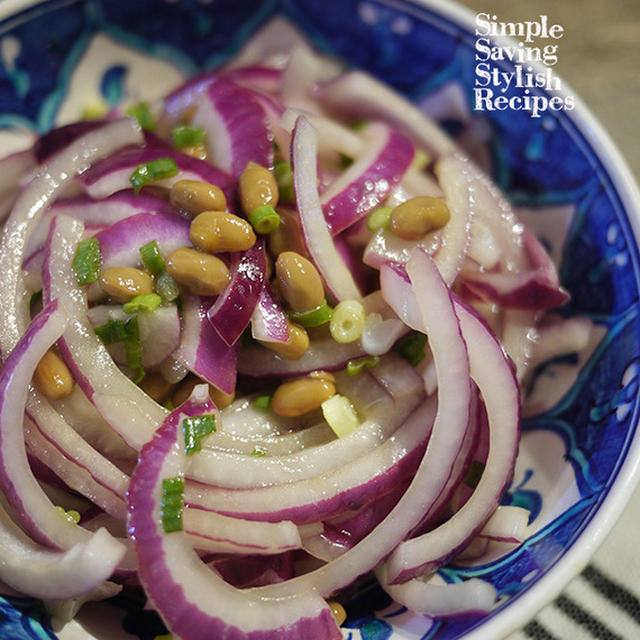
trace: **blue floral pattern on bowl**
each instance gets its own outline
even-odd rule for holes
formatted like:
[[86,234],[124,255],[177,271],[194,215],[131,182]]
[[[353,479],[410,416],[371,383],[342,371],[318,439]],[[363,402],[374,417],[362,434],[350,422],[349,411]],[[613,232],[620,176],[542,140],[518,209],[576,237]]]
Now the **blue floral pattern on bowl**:
[[[521,452],[512,485],[502,501],[530,509],[529,537],[524,544],[488,555],[478,564],[445,567],[439,574],[448,583],[474,576],[493,582],[499,594],[499,606],[485,619],[438,621],[413,616],[390,600],[373,581],[361,584],[348,606],[344,634],[351,640],[382,640],[398,638],[454,640],[479,627],[527,591],[578,538],[606,498],[636,434],[640,372],[640,323],[638,303],[638,252],[625,207],[602,160],[569,114],[560,112],[533,119],[526,112],[496,111],[481,115],[490,134],[488,159],[495,179],[517,206],[526,208],[526,218],[559,261],[562,281],[573,297],[561,313],[588,316],[598,328],[597,338],[588,354],[546,363],[537,370],[529,397],[540,409],[524,421]],[[219,0],[213,2],[190,0],[51,0],[0,22],[0,141],[7,149],[57,125],[80,117],[87,102],[98,101],[110,107],[124,98],[157,97],[191,73],[216,67],[234,54],[250,34],[278,13],[285,16],[322,50],[381,78],[422,106],[452,91],[463,97],[467,117],[480,118],[472,113],[473,33],[434,9],[401,0],[350,0],[328,4],[310,0]],[[57,638],[48,617],[32,599],[7,596],[0,600],[0,637],[16,640]],[[165,631],[160,620],[141,610],[141,604],[121,595],[110,603],[124,638],[151,639]],[[466,124],[456,114],[445,117],[442,125],[457,133]]]

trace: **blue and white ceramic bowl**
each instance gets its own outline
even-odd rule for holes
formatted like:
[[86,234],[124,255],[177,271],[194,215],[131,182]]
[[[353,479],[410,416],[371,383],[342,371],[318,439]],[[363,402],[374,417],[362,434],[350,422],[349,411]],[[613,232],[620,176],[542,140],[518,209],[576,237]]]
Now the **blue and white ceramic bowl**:
[[[87,104],[158,98],[187,75],[225,63],[254,31],[280,13],[300,29],[322,50],[375,74],[424,107],[437,112],[452,135],[464,133],[479,142],[496,180],[550,248],[572,300],[563,313],[588,316],[596,325],[595,339],[586,353],[549,362],[537,370],[529,396],[530,415],[524,420],[521,450],[513,483],[503,501],[531,509],[528,540],[505,554],[490,556],[474,566],[446,566],[440,574],[448,582],[476,575],[494,584],[500,596],[495,610],[485,618],[446,622],[413,616],[393,603],[374,584],[364,586],[349,604],[344,636],[352,640],[452,640],[463,636],[471,640],[496,640],[522,625],[579,571],[615,521],[636,483],[640,453],[638,426],[638,387],[640,379],[639,226],[640,197],[629,172],[605,133],[579,101],[574,111],[545,113],[542,118],[531,118],[527,112],[508,110],[474,114],[471,108],[475,41],[471,16],[441,0],[330,0],[51,0],[41,3],[4,0],[0,9],[0,147],[6,152],[28,145],[37,134],[80,117]],[[35,601],[5,592],[0,602],[0,637],[12,640],[53,638],[152,639],[167,632],[158,618],[128,596],[85,608],[77,620],[54,632],[51,620]]]

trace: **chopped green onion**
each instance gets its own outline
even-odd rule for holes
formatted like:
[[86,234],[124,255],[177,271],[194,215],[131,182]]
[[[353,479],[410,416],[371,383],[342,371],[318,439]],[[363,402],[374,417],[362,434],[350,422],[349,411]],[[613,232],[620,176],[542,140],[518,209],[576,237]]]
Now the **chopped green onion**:
[[354,407],[347,397],[337,394],[323,402],[321,406],[324,418],[338,437],[345,437],[354,431],[359,426],[359,420]]
[[404,358],[413,366],[417,364],[425,357],[424,348],[427,340],[427,336],[419,332],[413,332],[406,336],[399,341],[395,348],[395,351]]
[[163,407],[168,410],[171,411],[175,408],[173,401],[172,402],[171,398],[169,398],[163,403]]
[[157,293],[150,293],[148,294],[141,294],[135,297],[123,305],[123,309],[126,314],[133,314],[141,311],[144,312],[152,312],[160,306],[162,299]]
[[333,309],[324,301],[321,305],[314,309],[302,312],[289,311],[290,318],[296,323],[306,328],[319,326],[329,321],[333,314]]
[[177,283],[168,272],[164,272],[157,277],[155,283],[155,288],[156,292],[162,299],[164,303],[172,302],[178,298],[180,291]]
[[161,515],[164,532],[169,533],[183,530],[184,489],[184,477],[179,477],[163,478],[162,483],[161,506]]
[[127,366],[136,373],[133,379],[136,384],[140,382],[145,377],[145,372],[142,366],[142,344],[140,338],[138,321],[135,315],[126,320],[125,327],[127,335],[124,341],[125,352],[126,354]]
[[128,338],[128,332],[124,321],[119,319],[114,319],[101,326],[95,328],[94,330],[99,339],[106,345],[124,341]]
[[365,320],[365,313],[363,305],[358,300],[346,300],[341,302],[334,308],[330,323],[330,331],[331,335],[336,342],[343,343],[350,343],[355,341],[361,336]]
[[293,173],[290,163],[281,160],[274,165],[273,173],[278,186],[279,197],[279,201],[291,203],[295,202],[295,196],[293,188]]
[[156,240],[153,240],[148,243],[140,247],[139,249],[143,263],[152,274],[159,275],[165,271],[165,262],[161,254],[160,249]]
[[150,110],[149,105],[145,102],[141,102],[131,106],[125,111],[125,115],[135,117],[143,130],[152,131],[155,129],[156,125],[154,118]]
[[216,431],[216,419],[214,414],[206,414],[204,415],[183,419],[182,425],[185,442],[185,449],[186,455],[190,456],[201,450],[201,440],[207,435]]
[[265,410],[269,409],[271,401],[271,395],[267,394],[257,396],[254,400],[252,404],[254,408]]
[[485,464],[477,460],[472,461],[472,462],[466,477],[465,478],[464,483],[471,488],[475,489],[480,481],[485,468]]
[[180,149],[188,147],[198,146],[204,144],[205,134],[204,127],[192,125],[178,125],[172,131],[172,139],[174,147]]
[[256,457],[261,457],[266,456],[267,452],[267,450],[263,447],[259,446],[255,446],[253,450],[250,455]]
[[368,123],[369,122],[365,119],[361,119],[356,121],[351,124],[351,129],[355,131],[360,131],[364,129]]
[[65,510],[61,505],[56,505],[56,509],[60,511],[63,516],[70,522],[76,524],[80,523],[81,516],[79,512],[75,510]]
[[368,215],[366,223],[367,228],[371,231],[374,232],[380,229],[388,228],[393,207],[384,206],[376,209]]
[[254,209],[249,213],[248,218],[249,222],[257,233],[263,235],[271,233],[279,228],[281,220],[279,215],[271,205],[264,205]]
[[147,184],[153,181],[173,176],[178,173],[178,168],[174,159],[169,157],[164,157],[137,166],[130,176],[129,181],[132,185],[134,189],[134,193],[138,194],[141,188]]
[[72,264],[72,268],[78,284],[83,285],[90,284],[97,281],[99,277],[101,269],[101,256],[99,239],[92,237],[78,244]]
[[348,361],[346,368],[347,375],[351,376],[355,376],[361,373],[365,369],[371,369],[375,367],[380,360],[380,356],[368,356],[357,359]]
[[155,636],[153,640],[175,640],[173,634],[169,633],[165,634]]

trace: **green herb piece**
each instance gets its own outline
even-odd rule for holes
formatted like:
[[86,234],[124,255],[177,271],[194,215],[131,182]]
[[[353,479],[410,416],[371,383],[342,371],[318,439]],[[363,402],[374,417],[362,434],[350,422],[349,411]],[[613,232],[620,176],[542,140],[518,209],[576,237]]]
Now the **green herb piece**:
[[252,404],[254,408],[264,410],[268,410],[270,406],[271,400],[271,395],[267,394],[257,396],[253,401]]
[[298,324],[306,328],[319,326],[329,321],[333,314],[333,309],[325,302],[318,307],[314,309],[302,312],[289,311],[289,315],[292,320]]
[[176,175],[178,172],[178,168],[174,159],[169,157],[164,157],[137,166],[130,176],[129,181],[132,185],[134,189],[134,193],[137,195],[142,187],[151,182]]
[[78,284],[83,285],[90,284],[97,281],[99,277],[101,269],[101,256],[99,240],[95,237],[79,242],[72,264],[72,268]]
[[162,299],[164,303],[172,302],[178,298],[180,292],[178,284],[176,282],[168,272],[164,272],[157,277],[155,283],[155,288],[156,292]]
[[361,131],[367,126],[368,122],[366,119],[361,119],[356,121],[351,124],[351,129],[355,131]]
[[161,515],[164,532],[169,533],[183,530],[184,489],[184,477],[172,477],[162,479],[161,510]]
[[334,432],[339,437],[345,437],[354,431],[359,426],[359,420],[354,407],[348,398],[339,394],[335,395],[323,402],[321,406],[324,418]]
[[278,186],[279,197],[279,201],[283,203],[287,202],[290,203],[295,203],[295,196],[293,186],[293,172],[290,163],[281,160],[274,165],[273,173]]
[[143,263],[152,274],[159,275],[165,271],[165,262],[161,254],[160,249],[156,240],[153,240],[148,243],[140,247],[139,250]]
[[56,505],[56,509],[60,511],[63,516],[70,522],[74,524],[78,524],[80,522],[81,516],[79,512],[75,510],[66,510],[62,505]]
[[170,411],[174,410],[175,408],[173,401],[172,402],[171,398],[169,398],[163,403],[163,407]]
[[367,356],[357,359],[348,361],[346,368],[346,374],[353,377],[360,374],[365,369],[371,369],[375,367],[380,360],[380,356]]
[[472,462],[466,477],[465,478],[464,483],[471,488],[475,489],[480,481],[485,468],[485,464],[477,460],[472,461]]
[[271,233],[279,228],[281,220],[279,215],[271,205],[264,205],[254,209],[254,210],[249,213],[248,218],[249,222],[257,233],[263,235]]
[[413,367],[417,364],[425,357],[424,348],[427,340],[427,336],[419,332],[413,332],[400,340],[395,347],[395,351],[409,362]]
[[145,102],[141,102],[131,106],[125,111],[125,115],[135,117],[143,130],[152,131],[155,129],[156,125],[154,118],[150,110],[149,105]]
[[172,139],[174,147],[180,149],[188,147],[192,147],[202,145],[205,139],[205,131],[203,127],[192,125],[178,125],[172,131]]
[[134,371],[134,376],[133,380],[137,384],[144,378],[145,372],[142,363],[142,344],[140,338],[138,321],[135,315],[127,320],[125,324],[126,333],[126,337],[124,341],[125,352],[126,354],[127,366]]
[[254,457],[262,457],[267,455],[267,450],[263,447],[259,446],[255,446],[253,450],[250,455]]
[[126,340],[128,337],[127,329],[123,320],[115,319],[116,320],[111,320],[104,325],[95,328],[94,330],[99,339],[106,345]]
[[182,425],[185,442],[185,449],[186,455],[190,456],[201,450],[201,440],[207,435],[216,431],[216,419],[214,414],[206,414],[204,415],[183,419]]
[[340,167],[344,169],[348,168],[352,165],[354,161],[352,157],[342,153],[339,154],[340,162]]
[[148,294],[141,294],[135,297],[123,305],[123,309],[126,314],[133,314],[141,311],[144,312],[152,312],[160,306],[162,299],[157,293],[150,293]]
[[373,232],[377,231],[379,229],[383,229],[388,228],[391,215],[393,209],[392,207],[384,206],[385,207],[380,207],[371,212],[367,218],[366,225],[369,230]]

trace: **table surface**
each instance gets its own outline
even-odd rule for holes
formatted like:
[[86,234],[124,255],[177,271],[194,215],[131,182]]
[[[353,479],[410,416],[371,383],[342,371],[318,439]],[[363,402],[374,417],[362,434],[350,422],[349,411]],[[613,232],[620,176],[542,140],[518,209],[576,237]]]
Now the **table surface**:
[[[560,24],[564,29],[564,36],[559,40],[558,61],[554,69],[599,119],[626,159],[636,179],[640,181],[640,30],[640,0],[458,0],[475,12],[489,12],[503,22],[538,20],[540,15],[546,15],[550,24]],[[640,487],[635,493],[625,511],[585,572],[573,581],[556,601],[545,609],[530,623],[507,640],[579,640],[596,638],[610,640],[635,640],[640,637],[640,556],[637,552],[637,531],[640,524]]]

